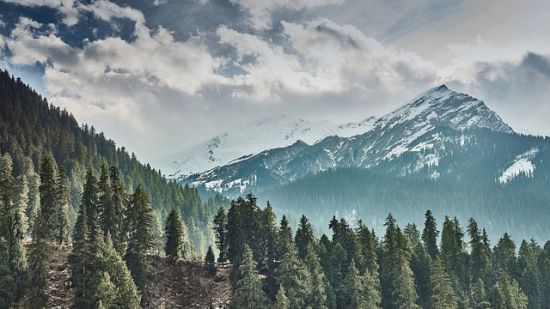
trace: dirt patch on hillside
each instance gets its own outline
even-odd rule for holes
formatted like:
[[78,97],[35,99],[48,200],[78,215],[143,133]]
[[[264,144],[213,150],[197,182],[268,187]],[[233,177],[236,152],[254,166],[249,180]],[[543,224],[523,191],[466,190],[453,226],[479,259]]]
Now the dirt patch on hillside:
[[219,268],[216,276],[208,276],[204,274],[202,264],[195,262],[183,262],[173,263],[168,259],[157,256],[151,257],[151,267],[147,290],[144,296],[146,301],[145,308],[211,308],[227,308],[231,295],[231,285],[229,281],[230,268]]

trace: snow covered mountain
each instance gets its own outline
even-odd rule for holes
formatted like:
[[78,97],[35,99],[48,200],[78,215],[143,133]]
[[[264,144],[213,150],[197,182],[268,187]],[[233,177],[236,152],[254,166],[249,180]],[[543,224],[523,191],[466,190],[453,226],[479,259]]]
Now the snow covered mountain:
[[[466,149],[485,152],[493,151],[485,145],[478,145],[480,133],[486,131],[508,135],[517,135],[502,119],[481,101],[466,94],[455,92],[442,85],[425,92],[398,109],[365,126],[369,129],[360,135],[344,136],[329,136],[311,145],[299,140],[288,146],[266,150],[257,154],[244,157],[229,163],[186,178],[184,182],[220,192],[239,194],[248,189],[260,189],[283,184],[331,169],[352,167],[357,168],[377,169],[386,174],[398,176],[421,175],[433,179],[459,175],[468,171],[469,162],[464,162],[463,172],[452,158],[455,154]],[[484,175],[503,185],[520,175],[532,176],[535,168],[531,161],[540,158],[540,152],[532,150],[533,146],[528,147],[507,157],[497,156],[503,163]]]
[[192,174],[204,172],[218,166],[222,166],[236,160],[241,160],[259,153],[264,150],[288,146],[299,140],[309,144],[312,144],[330,135],[337,135],[343,137],[348,137],[364,133],[373,128],[376,118],[371,117],[359,122],[354,122],[343,124],[337,124],[327,121],[309,121],[302,119],[298,119],[285,115],[279,115],[271,117],[266,117],[253,122],[242,125],[216,136],[206,141],[187,148],[179,152],[159,160],[156,165],[170,178],[180,179]]

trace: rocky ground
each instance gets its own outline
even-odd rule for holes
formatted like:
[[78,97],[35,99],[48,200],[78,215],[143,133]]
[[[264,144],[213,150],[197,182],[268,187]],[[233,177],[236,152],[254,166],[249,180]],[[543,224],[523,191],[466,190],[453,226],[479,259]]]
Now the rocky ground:
[[[216,276],[207,276],[203,271],[201,262],[180,261],[175,263],[163,257],[157,256],[150,256],[151,265],[147,288],[144,294],[144,308],[166,309],[173,308],[195,308],[199,309],[222,308],[227,308],[231,295],[231,285],[229,281],[230,268],[226,267],[219,268]],[[71,251],[71,246],[59,246],[51,244],[48,259],[48,277],[49,283],[48,292],[49,296],[48,307],[58,309],[73,308],[74,294],[71,284],[68,257]],[[25,298],[15,307],[23,309],[28,308]]]
[[220,308],[227,308],[231,295],[231,286],[229,280],[229,276],[230,268],[219,268],[216,276],[207,276],[203,271],[202,264],[195,262],[180,261],[175,263],[168,259],[154,255],[151,259],[151,268],[149,282],[145,298],[150,300],[145,304],[145,308]]

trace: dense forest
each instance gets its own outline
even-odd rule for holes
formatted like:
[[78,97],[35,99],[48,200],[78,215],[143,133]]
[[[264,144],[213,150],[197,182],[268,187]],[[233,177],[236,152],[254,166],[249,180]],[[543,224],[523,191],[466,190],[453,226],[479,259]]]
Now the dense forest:
[[[532,179],[521,175],[509,184],[503,185],[496,183],[494,179],[485,181],[472,175],[464,175],[458,180],[443,176],[436,180],[421,176],[410,175],[405,177],[397,177],[375,169],[345,168],[331,170],[308,176],[285,185],[265,189],[259,193],[262,201],[271,200],[276,206],[276,212],[290,215],[296,219],[301,213],[309,214],[313,225],[322,228],[317,231],[328,232],[325,223],[334,214],[354,221],[354,218],[364,218],[378,233],[384,230],[384,219],[389,211],[399,218],[404,218],[418,224],[423,221],[422,214],[425,209],[431,209],[436,217],[455,216],[464,222],[473,216],[486,227],[488,234],[493,238],[499,237],[505,232],[511,233],[516,241],[533,238],[539,241],[545,241],[548,236],[550,215],[547,210],[550,203],[550,192],[547,188],[550,184],[547,180]],[[541,169],[546,167],[541,163],[536,166]]]
[[[13,175],[11,155],[5,154],[0,160],[0,308],[20,307],[23,303],[30,308],[45,308],[49,303],[51,289],[47,261],[49,256],[59,250],[69,250],[70,282],[66,282],[74,291],[74,308],[137,308],[149,301],[146,285],[150,277],[150,256],[162,254],[175,262],[181,259],[196,260],[197,256],[189,237],[189,232],[181,218],[180,211],[172,208],[163,225],[159,227],[147,193],[140,184],[129,194],[123,188],[118,167],[102,168],[98,179],[90,169],[86,174],[84,187],[74,229],[69,226],[68,213],[68,181],[61,167],[57,172],[52,157],[46,156],[41,160],[36,209],[28,217],[26,204],[28,191],[23,177],[16,179]],[[214,255],[210,246],[207,252],[206,257]]]
[[87,125],[80,126],[73,116],[66,111],[52,105],[19,79],[9,75],[8,71],[0,71],[0,154],[9,154],[13,163],[13,172],[24,190],[28,190],[29,200],[27,216],[36,209],[38,189],[40,182],[38,175],[41,161],[44,156],[49,156],[56,170],[62,171],[68,182],[68,218],[70,228],[75,224],[86,175],[89,169],[96,175],[109,174],[105,166],[116,167],[120,183],[126,191],[133,191],[140,184],[149,196],[157,225],[166,218],[171,209],[175,208],[181,213],[198,255],[204,256],[206,244],[214,242],[210,226],[211,218],[216,209],[226,201],[218,195],[206,202],[202,202],[196,189],[182,186],[163,177],[160,171],[139,162],[134,154],[128,154],[124,147],[117,147],[114,141],[108,139],[94,128]]
[[328,225],[333,235],[316,237],[311,224],[306,216],[302,216],[294,234],[285,215],[278,225],[271,204],[261,210],[254,195],[232,201],[229,211],[220,208],[214,220],[219,253],[218,264],[232,263],[234,292],[231,307],[238,308],[438,308],[492,308],[497,309],[550,308],[550,241],[542,247],[536,242],[523,240],[518,249],[509,234],[505,234],[492,246],[485,230],[472,217],[463,228],[458,219],[445,217],[441,228],[430,210],[425,212],[425,223],[421,231],[415,224],[408,224],[401,228],[391,213],[385,220],[385,233],[380,237],[359,219],[355,229],[344,219],[332,218]]

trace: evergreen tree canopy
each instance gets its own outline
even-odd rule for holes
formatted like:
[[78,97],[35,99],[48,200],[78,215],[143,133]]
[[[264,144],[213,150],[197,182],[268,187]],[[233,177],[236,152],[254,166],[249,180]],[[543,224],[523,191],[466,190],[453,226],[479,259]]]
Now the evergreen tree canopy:
[[243,250],[243,254],[239,268],[239,274],[235,286],[235,290],[231,301],[230,308],[235,309],[264,309],[268,308],[266,295],[262,289],[262,285],[257,272],[257,263],[254,261],[252,251],[246,244]]
[[437,239],[439,232],[437,229],[437,225],[432,213],[430,210],[426,210],[425,217],[426,218],[423,232],[422,233],[422,239],[424,243],[426,250],[432,259],[435,259],[439,253],[437,243]]
[[168,216],[166,220],[165,229],[166,241],[165,248],[165,252],[166,256],[171,257],[174,261],[184,256],[184,235],[182,221],[176,209],[172,209]]

